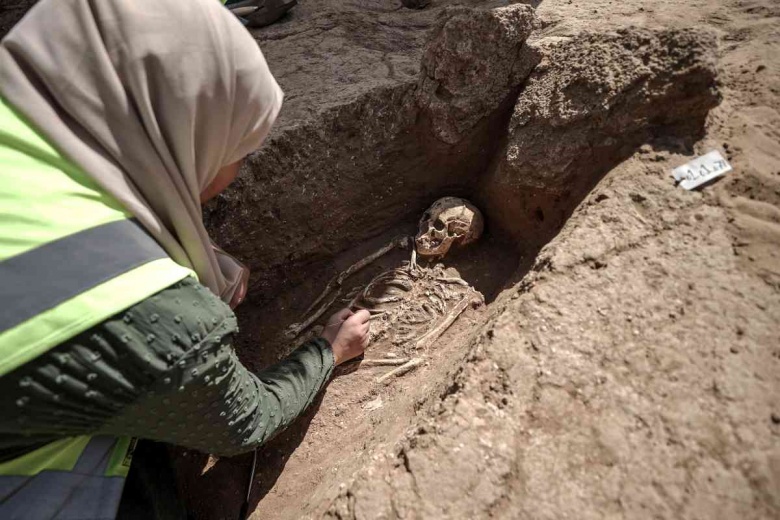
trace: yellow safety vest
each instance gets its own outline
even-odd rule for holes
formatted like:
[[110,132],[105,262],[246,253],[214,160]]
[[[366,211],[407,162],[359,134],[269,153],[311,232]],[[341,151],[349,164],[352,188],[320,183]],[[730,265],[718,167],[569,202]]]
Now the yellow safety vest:
[[[0,97],[0,291],[3,297],[0,312],[0,377],[80,333],[194,273],[174,262],[118,202],[107,194],[82,170],[64,157]],[[58,440],[11,461],[0,464],[0,518],[76,518],[84,520],[115,517],[130,459],[132,443],[129,438],[79,436]]]

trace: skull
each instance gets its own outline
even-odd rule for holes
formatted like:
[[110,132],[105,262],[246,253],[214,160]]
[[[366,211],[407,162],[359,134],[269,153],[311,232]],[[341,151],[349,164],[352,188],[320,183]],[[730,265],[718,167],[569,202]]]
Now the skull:
[[444,256],[452,246],[463,246],[475,241],[481,236],[484,226],[484,222],[481,212],[467,200],[455,197],[445,197],[434,202],[423,215],[419,224],[419,230],[415,240],[417,253],[421,256]]

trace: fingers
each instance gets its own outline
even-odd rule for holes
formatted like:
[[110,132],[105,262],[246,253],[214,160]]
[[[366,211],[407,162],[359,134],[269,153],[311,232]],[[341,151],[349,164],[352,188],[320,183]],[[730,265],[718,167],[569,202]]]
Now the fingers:
[[354,325],[356,332],[362,336],[367,336],[369,332],[370,328],[370,321],[366,321],[361,323],[358,320],[361,318],[357,316],[353,319],[355,320]]
[[354,319],[355,319],[360,323],[367,323],[371,317],[370,312],[364,309],[360,310],[354,314]]
[[339,324],[349,318],[354,313],[348,308],[343,308],[335,313],[329,318],[328,323],[333,324]]
[[343,308],[335,313],[329,318],[325,327],[327,329],[334,329],[338,330],[342,326],[343,322],[353,315],[353,312],[348,308]]
[[344,308],[340,310],[334,315],[334,319],[335,317],[341,321],[347,320],[346,319],[353,315],[353,312],[348,308]]
[[367,321],[360,325],[361,344],[364,351],[368,345],[370,338],[369,333],[370,327],[370,323],[371,322]]
[[353,313],[346,308],[333,316],[332,321],[336,321],[338,316],[347,318],[342,321],[338,321],[338,332],[335,339],[331,344],[334,355],[337,364],[360,355],[366,350],[370,339],[369,330],[370,332],[370,312],[363,310]]

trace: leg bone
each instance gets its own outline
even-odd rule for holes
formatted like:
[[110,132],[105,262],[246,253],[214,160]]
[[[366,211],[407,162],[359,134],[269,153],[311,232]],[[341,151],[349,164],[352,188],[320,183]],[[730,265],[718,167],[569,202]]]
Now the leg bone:
[[378,378],[377,378],[376,382],[380,384],[385,384],[392,378],[401,376],[409,372],[419,366],[423,363],[423,359],[419,358],[414,358]]
[[309,327],[315,321],[338,299],[339,294],[337,291],[336,294],[329,300],[315,313],[301,323],[294,323],[287,328],[285,332],[288,338],[296,338],[301,332]]
[[404,365],[411,360],[408,358],[385,358],[381,359],[364,359],[360,362],[360,366],[363,367],[388,366],[397,366]]

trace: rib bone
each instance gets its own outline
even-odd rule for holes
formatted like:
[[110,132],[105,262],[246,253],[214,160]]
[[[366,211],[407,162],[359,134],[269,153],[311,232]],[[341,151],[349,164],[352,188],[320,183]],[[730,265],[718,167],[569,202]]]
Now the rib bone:
[[464,311],[475,296],[475,293],[470,289],[466,294],[450,311],[446,313],[443,320],[415,342],[414,349],[426,348],[438,339],[452,324],[458,317]]
[[469,283],[461,278],[455,277],[439,277],[435,279],[440,282],[460,285],[462,286],[469,287]]

